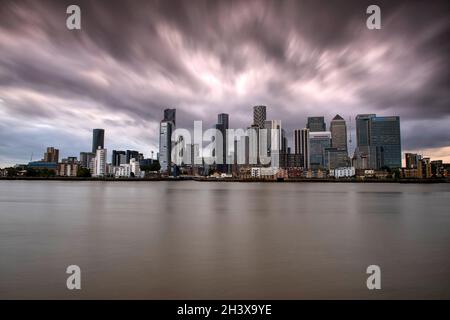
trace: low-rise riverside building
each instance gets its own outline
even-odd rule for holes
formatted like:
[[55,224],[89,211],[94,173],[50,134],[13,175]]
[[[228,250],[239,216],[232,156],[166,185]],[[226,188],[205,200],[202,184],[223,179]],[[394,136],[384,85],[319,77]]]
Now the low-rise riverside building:
[[346,178],[355,176],[356,172],[355,167],[342,167],[331,170],[330,171],[330,176],[334,177],[337,179],[342,178]]
[[79,164],[77,163],[59,163],[57,167],[56,174],[57,176],[70,177],[76,177],[78,172]]

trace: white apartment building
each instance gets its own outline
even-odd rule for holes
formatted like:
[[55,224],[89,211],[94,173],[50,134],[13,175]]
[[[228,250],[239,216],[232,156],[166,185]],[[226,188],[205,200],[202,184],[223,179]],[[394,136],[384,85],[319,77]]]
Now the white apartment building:
[[356,175],[355,167],[340,167],[342,168],[337,168],[333,170],[330,170],[330,176],[334,176],[336,178],[352,177]]
[[102,149],[100,146],[96,151],[96,155],[94,159],[93,177],[102,177],[106,175],[107,169],[106,161],[107,153],[107,149]]

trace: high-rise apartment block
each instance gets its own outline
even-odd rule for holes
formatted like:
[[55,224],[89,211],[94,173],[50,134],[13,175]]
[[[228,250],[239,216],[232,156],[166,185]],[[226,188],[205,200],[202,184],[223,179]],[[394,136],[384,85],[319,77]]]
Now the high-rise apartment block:
[[170,174],[172,162],[171,156],[172,148],[172,143],[171,139],[172,133],[175,129],[176,117],[176,109],[164,109],[164,119],[160,123],[159,151],[159,160],[161,168],[161,172]]
[[100,177],[104,177],[107,173],[107,160],[106,162],[107,156],[107,150],[99,147],[96,151],[96,155],[94,159],[94,169],[93,176]]
[[261,129],[264,128],[266,119],[266,106],[260,105],[258,106],[254,106],[253,109],[253,125],[256,127]]
[[59,150],[53,147],[48,147],[46,152],[44,153],[44,157],[43,161],[45,162],[58,163],[59,161]]

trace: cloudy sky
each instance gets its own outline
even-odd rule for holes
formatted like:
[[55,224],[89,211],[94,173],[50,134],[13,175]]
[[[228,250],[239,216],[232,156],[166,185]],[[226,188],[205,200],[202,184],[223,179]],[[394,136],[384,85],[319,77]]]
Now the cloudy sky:
[[[32,152],[34,160],[42,158],[46,146],[58,147],[63,158],[91,150],[92,128],[106,128],[105,144],[108,149],[137,149],[147,156],[158,148],[158,130],[163,108],[170,107],[177,108],[177,127],[192,127],[193,120],[203,120],[206,127],[212,126],[219,112],[230,113],[230,126],[237,128],[246,127],[252,122],[252,105],[263,104],[268,106],[268,119],[280,119],[290,136],[293,129],[305,127],[307,116],[324,115],[328,123],[337,112],[347,120],[361,113],[401,116],[403,151],[419,151],[432,158],[450,161],[450,70],[448,58],[450,54],[450,6],[448,1],[279,1],[199,1],[195,0],[173,1],[41,1],[6,1],[0,0],[0,166],[28,162]],[[79,4],[82,13],[81,30],[67,30],[66,25],[66,7],[71,4]],[[370,3],[381,6],[382,30],[366,29],[366,9]]]

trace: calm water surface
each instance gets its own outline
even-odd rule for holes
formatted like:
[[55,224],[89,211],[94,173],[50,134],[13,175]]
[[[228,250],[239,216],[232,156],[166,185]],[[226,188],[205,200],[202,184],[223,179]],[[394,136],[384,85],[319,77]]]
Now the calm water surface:
[[[120,182],[8,181],[0,181],[0,299],[26,298],[167,299],[225,298],[267,299],[436,298],[450,299],[450,184],[423,185],[295,183]],[[366,267],[372,264],[380,265],[382,273],[382,291],[369,291],[366,286]],[[80,265],[82,272],[82,291],[66,290],[66,267],[73,264]]]

